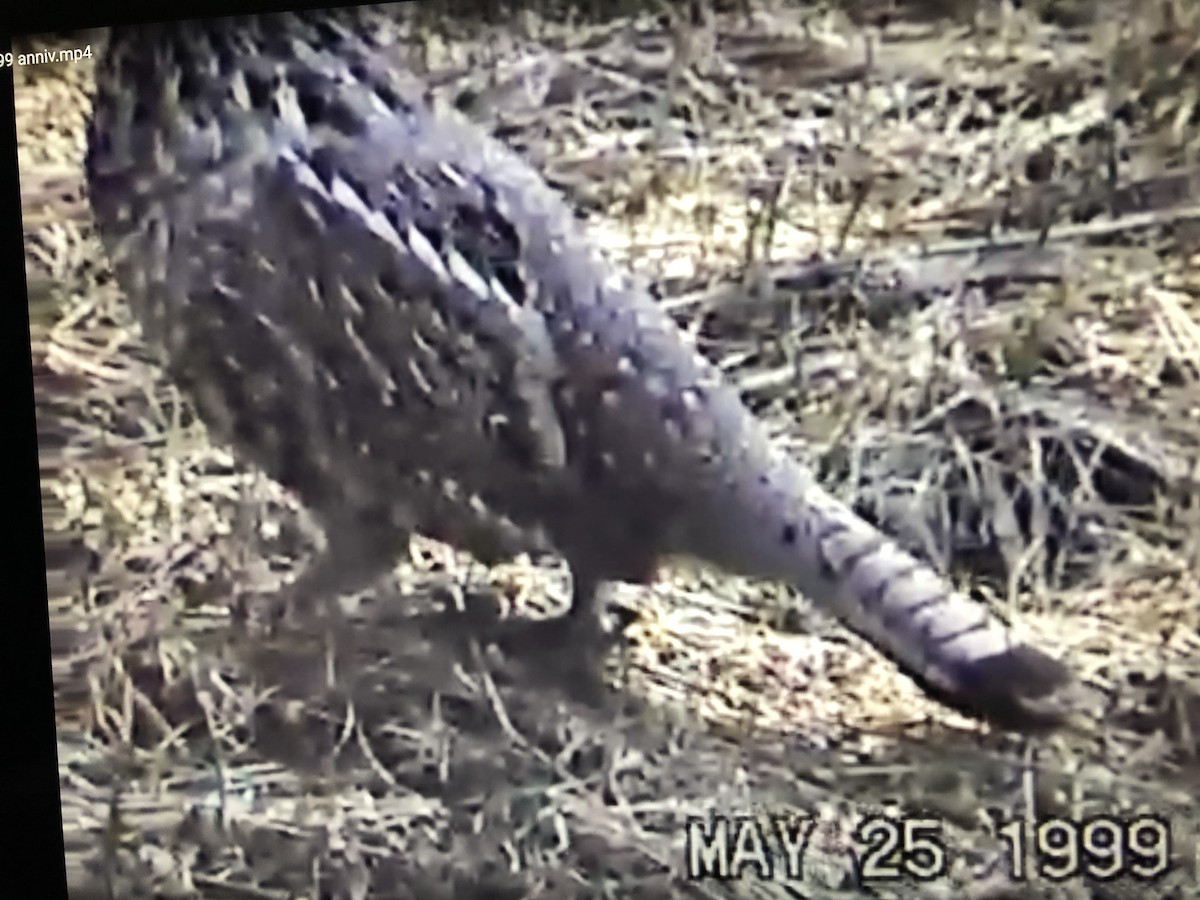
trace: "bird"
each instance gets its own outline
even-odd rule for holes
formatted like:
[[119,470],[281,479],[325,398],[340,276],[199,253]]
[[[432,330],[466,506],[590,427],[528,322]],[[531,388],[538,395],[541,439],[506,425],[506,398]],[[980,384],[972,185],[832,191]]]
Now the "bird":
[[290,585],[296,596],[327,597],[362,589],[390,570],[416,533],[446,541],[490,565],[526,552],[552,551],[566,562],[572,582],[569,610],[536,625],[544,643],[582,649],[597,642],[606,591],[616,583],[649,584],[666,561],[687,557],[732,574],[785,583],[869,642],[936,701],[1014,732],[1055,729],[1071,714],[1077,681],[1069,665],[1017,637],[988,607],[964,595],[821,487],[813,472],[776,444],[735,388],[683,333],[644,284],[602,251],[570,204],[529,162],[474,123],[434,101],[418,77],[398,63],[395,30],[380,8],[356,8],[114,27],[97,61],[94,104],[87,131],[86,182],[98,234],[142,333],[216,440],[295,494],[324,531],[324,547]]

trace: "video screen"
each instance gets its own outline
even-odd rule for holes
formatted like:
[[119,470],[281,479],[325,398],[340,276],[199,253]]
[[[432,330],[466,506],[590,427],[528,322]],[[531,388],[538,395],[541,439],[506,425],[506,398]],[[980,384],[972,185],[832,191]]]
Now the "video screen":
[[17,37],[4,63],[13,73],[66,878],[72,896],[412,898],[791,897],[1200,897],[1200,567],[1200,12],[1185,4],[593,0],[589,3],[448,0],[186,18]]

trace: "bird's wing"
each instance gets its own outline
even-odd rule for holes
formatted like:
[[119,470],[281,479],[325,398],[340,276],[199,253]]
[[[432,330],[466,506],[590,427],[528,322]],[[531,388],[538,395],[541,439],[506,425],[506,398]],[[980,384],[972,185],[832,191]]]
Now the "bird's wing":
[[[499,455],[530,470],[561,468],[565,455],[564,440],[552,397],[559,364],[545,320],[527,301],[520,234],[484,182],[457,172],[452,165],[404,159],[382,139],[349,155],[336,146],[286,151],[261,176],[258,203],[268,206],[266,220],[279,224],[265,254],[299,274],[313,273],[308,297],[283,298],[299,308],[275,320],[295,323],[295,339],[319,351],[323,332],[340,327],[351,340],[387,406],[394,406],[413,436],[408,443],[414,463],[447,468],[485,464]],[[303,304],[315,304],[311,318],[303,315]]]

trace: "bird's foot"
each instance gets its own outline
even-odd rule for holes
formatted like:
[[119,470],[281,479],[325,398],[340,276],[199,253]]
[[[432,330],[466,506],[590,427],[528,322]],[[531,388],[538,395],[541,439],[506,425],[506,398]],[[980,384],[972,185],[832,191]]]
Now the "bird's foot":
[[503,623],[505,627],[495,642],[505,655],[517,659],[534,678],[563,690],[568,696],[593,706],[599,705],[608,692],[604,679],[605,660],[609,650],[619,642],[619,635],[604,628],[597,618],[568,613],[551,619]]
[[619,634],[605,629],[597,617],[567,613],[551,618],[533,620],[525,618],[500,618],[469,610],[448,613],[452,627],[458,634],[472,637],[484,644],[494,645],[507,658],[516,662],[524,673],[536,681],[564,691],[568,696],[594,706],[602,702],[607,690],[603,680],[604,662],[608,651],[619,639]]

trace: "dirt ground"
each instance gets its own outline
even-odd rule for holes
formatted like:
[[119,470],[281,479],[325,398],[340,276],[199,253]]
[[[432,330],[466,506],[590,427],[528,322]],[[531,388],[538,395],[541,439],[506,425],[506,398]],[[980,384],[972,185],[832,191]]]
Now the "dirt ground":
[[[80,173],[92,59],[15,69],[65,839],[72,896],[279,898],[853,897],[1066,898],[1200,897],[1200,212],[1200,13],[1188,3],[1041,4],[1054,16],[987,2],[936,15],[929,4],[753,5],[684,22],[654,15],[568,27],[522,15],[500,27],[449,21],[415,23],[409,63],[436,89],[524,151],[580,208],[611,253],[652,280],[668,308],[832,491],[1060,655],[1109,699],[1102,722],[1036,740],[987,730],[931,703],[874,652],[784,589],[678,565],[652,587],[621,589],[628,647],[612,659],[609,696],[591,705],[497,652],[440,632],[436,610],[462,600],[539,612],[564,601],[565,572],[524,559],[489,570],[437,543],[420,541],[384,583],[342,603],[347,617],[334,634],[262,633],[232,620],[233,603],[264,596],[301,567],[318,538],[290,497],[213,445],[140,343],[92,232]],[[725,822],[734,861],[755,862],[759,836],[772,867],[691,878],[688,863],[715,863]],[[772,829],[781,821],[809,832],[801,873],[789,871]],[[29,40],[26,48],[87,44],[86,37]]]

